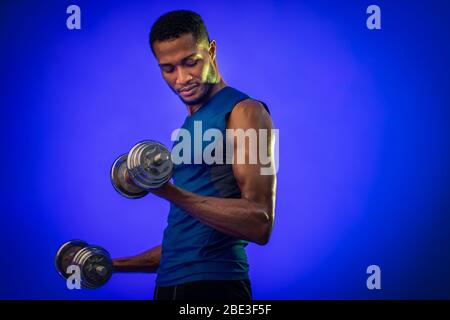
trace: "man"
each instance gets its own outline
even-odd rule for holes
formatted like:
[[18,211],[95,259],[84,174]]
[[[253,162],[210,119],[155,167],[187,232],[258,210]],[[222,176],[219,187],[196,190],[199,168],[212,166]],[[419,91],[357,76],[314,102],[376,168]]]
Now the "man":
[[[255,165],[248,162],[251,150],[246,143],[243,149],[246,161],[242,163],[234,159],[232,163],[196,164],[176,164],[173,175],[173,183],[167,183],[151,193],[172,202],[162,244],[137,256],[114,259],[115,272],[157,272],[157,276],[154,299],[253,299],[248,274],[249,269],[245,249],[249,241],[263,246],[268,242],[274,221],[276,175],[262,175],[260,160]],[[201,121],[203,131],[212,128],[218,129],[225,135],[226,129],[265,129],[269,131],[274,127],[266,106],[237,90],[226,85],[219,72],[216,57],[216,42],[210,40],[205,26],[200,16],[192,11],[180,10],[170,12],[160,17],[153,25],[150,34],[150,46],[161,70],[161,74],[169,86],[187,107],[188,115],[182,127],[194,135],[194,121]],[[273,142],[270,133],[266,142],[270,147]],[[234,152],[238,152],[236,142]],[[269,147],[269,157],[273,153]]]

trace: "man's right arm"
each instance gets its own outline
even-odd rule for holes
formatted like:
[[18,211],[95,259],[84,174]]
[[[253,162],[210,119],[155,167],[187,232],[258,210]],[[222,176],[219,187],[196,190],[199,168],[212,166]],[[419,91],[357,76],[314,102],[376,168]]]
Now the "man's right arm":
[[129,257],[121,258],[117,258],[113,259],[114,272],[139,272],[152,273],[156,272],[157,268],[159,267],[161,254],[161,245],[159,245],[138,255]]

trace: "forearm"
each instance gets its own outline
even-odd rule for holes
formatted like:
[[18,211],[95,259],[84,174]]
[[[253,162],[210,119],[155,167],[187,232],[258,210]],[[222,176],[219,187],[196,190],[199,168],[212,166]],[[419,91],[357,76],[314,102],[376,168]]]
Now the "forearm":
[[137,272],[154,273],[159,266],[161,254],[161,245],[160,245],[153,248],[138,255],[134,256],[121,258],[117,258],[113,259],[114,272]]
[[153,193],[175,204],[203,223],[223,233],[241,239],[246,240],[260,244],[266,244],[271,225],[271,219],[269,214],[266,209],[256,203],[243,198],[238,199],[230,198],[207,197],[195,194],[179,188],[172,184],[168,183],[159,190]]

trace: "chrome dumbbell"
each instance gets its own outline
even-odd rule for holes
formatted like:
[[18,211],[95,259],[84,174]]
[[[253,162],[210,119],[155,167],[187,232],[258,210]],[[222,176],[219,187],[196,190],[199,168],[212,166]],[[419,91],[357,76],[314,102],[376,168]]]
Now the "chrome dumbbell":
[[98,246],[90,245],[82,240],[72,240],[63,244],[56,253],[55,260],[55,266],[58,272],[63,278],[67,279],[72,275],[69,271],[69,266],[75,266],[79,268],[80,274],[80,283],[82,288],[94,289],[104,285],[110,278],[113,272],[113,264],[109,253],[104,249]]
[[113,186],[118,193],[125,197],[133,199],[141,198],[149,193],[149,189],[159,188],[171,178],[173,170],[173,165],[170,152],[165,146],[160,143],[151,140],[147,140],[138,143],[131,149],[129,153],[122,155],[115,160],[111,168],[110,178]]

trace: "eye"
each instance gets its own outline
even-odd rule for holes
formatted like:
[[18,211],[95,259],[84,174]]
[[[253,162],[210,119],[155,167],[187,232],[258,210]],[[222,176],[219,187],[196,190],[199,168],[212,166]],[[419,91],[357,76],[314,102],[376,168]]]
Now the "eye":
[[190,59],[188,60],[187,60],[185,64],[188,66],[195,66],[197,64],[198,60]]
[[170,73],[174,71],[175,70],[174,66],[166,65],[167,66],[162,66],[161,68],[163,72],[168,73]]

